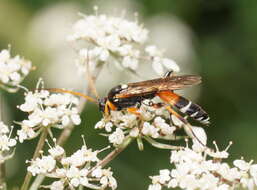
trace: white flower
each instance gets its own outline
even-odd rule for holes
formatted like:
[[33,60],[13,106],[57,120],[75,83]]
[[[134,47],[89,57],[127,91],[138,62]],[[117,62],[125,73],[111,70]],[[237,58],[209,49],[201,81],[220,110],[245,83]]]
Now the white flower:
[[176,125],[172,125],[170,119],[170,113],[163,107],[159,108],[150,105],[153,104],[157,104],[161,101],[158,99],[153,99],[149,100],[145,100],[137,111],[140,115],[133,114],[126,111],[110,111],[110,117],[104,118],[95,125],[95,128],[100,129],[105,129],[106,133],[108,131],[109,141],[116,146],[120,144],[125,137],[138,138],[138,143],[139,147],[143,147],[143,143],[141,139],[145,138],[147,142],[151,143],[153,146],[166,148],[172,148],[172,146],[160,143],[154,140],[157,139],[168,140],[172,140],[176,139],[175,130],[178,128],[174,126]]
[[163,184],[171,179],[170,175],[170,171],[166,169],[162,170],[160,170],[160,174],[159,183]]
[[220,190],[230,190],[231,189],[229,185],[225,184],[223,184],[219,186],[215,189]]
[[[11,88],[17,88],[17,85],[21,83],[23,79],[27,76],[29,72],[32,68],[32,66],[31,62],[24,59],[19,56],[18,55],[12,58],[10,55],[10,50],[5,50],[7,49],[0,51],[0,83],[4,83],[2,84],[7,85],[13,86],[10,88],[10,92],[11,92]],[[9,90],[9,87],[6,88]]]
[[123,58],[122,64],[125,68],[129,68],[133,70],[136,70],[138,67],[138,60],[129,56],[127,56]]
[[115,145],[118,145],[122,143],[125,137],[123,132],[120,128],[116,128],[115,132],[112,133],[109,137],[110,144],[111,143]]
[[[152,179],[152,183],[149,187],[154,188],[156,185],[156,188],[169,187],[167,188],[172,189],[178,187],[182,189],[195,190],[209,190],[218,189],[225,190],[234,189],[240,187],[248,188],[249,189],[253,189],[257,187],[255,183],[257,173],[257,169],[256,165],[252,165],[252,161],[248,163],[243,160],[235,160],[234,165],[238,167],[231,167],[226,163],[222,161],[219,156],[217,160],[216,154],[212,155],[208,149],[201,149],[201,152],[197,149],[184,148],[183,150],[172,151],[170,161],[175,167],[170,172],[166,169],[160,171],[160,175],[149,177]],[[220,152],[216,144],[215,145],[218,153]],[[210,158],[209,160],[207,154],[208,154]],[[250,172],[252,168],[253,172]],[[226,148],[225,152],[228,150]]]
[[83,156],[84,156],[86,161],[89,162],[89,161],[92,162],[98,162],[99,160],[97,157],[98,151],[92,151],[92,149],[87,149],[86,146],[83,146],[81,150],[83,151]]
[[56,181],[52,183],[50,187],[50,190],[63,190],[64,189],[64,185],[62,181]]
[[167,124],[164,119],[160,117],[156,117],[154,120],[154,125],[159,128],[160,128],[160,131],[161,135],[165,135],[170,136],[168,135],[173,135],[173,134],[176,129],[174,126],[170,126],[170,124]]
[[24,120],[21,125],[21,129],[17,131],[17,134],[19,138],[19,141],[22,143],[24,140],[36,137],[36,134],[34,130],[33,129],[34,126],[31,121],[27,120]]
[[98,161],[97,154],[99,152],[95,151],[90,150],[92,149],[87,149],[86,146],[82,146],[82,148],[77,151],[69,157],[67,157],[62,159],[62,164],[66,165],[68,164],[77,167],[84,165],[87,162],[96,162]]
[[85,181],[89,181],[85,178],[87,178],[88,170],[84,169],[81,170],[73,166],[72,166],[67,170],[66,175],[70,180],[71,185],[75,186],[73,187],[78,187],[78,186],[83,183],[81,182],[85,183]]
[[[81,121],[77,108],[78,104],[78,98],[75,97],[69,94],[65,94],[57,93],[51,94],[46,90],[37,90],[34,92],[27,92],[25,95],[25,102],[17,107],[22,111],[28,113],[28,119],[21,122],[22,129],[18,131],[19,141],[22,142],[27,139],[33,138],[38,135],[36,135],[36,130],[40,129],[40,127],[45,127],[50,126],[62,129],[66,127],[71,124],[78,125],[82,122]],[[40,80],[38,86],[43,82]]]
[[167,69],[170,71],[179,72],[180,70],[176,62],[173,60],[167,58],[163,58],[162,61],[162,65]]
[[233,164],[241,170],[242,170],[246,171],[250,169],[251,164],[246,162],[243,160],[237,160],[233,161]]
[[55,168],[56,164],[56,160],[51,156],[42,156],[42,158],[36,158],[36,159],[31,161],[31,165],[27,168],[28,171],[32,173],[33,177],[34,176],[37,174],[47,174],[45,173],[50,172]]
[[137,137],[139,134],[139,129],[138,128],[134,128],[130,131],[129,135],[132,137]]
[[203,174],[203,175],[200,180],[201,181],[198,181],[199,184],[197,185],[203,189],[213,189],[217,188],[219,182],[219,178],[214,176],[213,174],[207,173],[208,174]]
[[51,156],[55,158],[63,155],[65,151],[64,150],[61,146],[58,145],[54,147],[49,149],[48,152],[49,152]]
[[251,166],[250,169],[250,173],[253,178],[255,185],[256,187],[257,185],[257,164],[255,164]]
[[12,134],[13,125],[12,127],[11,125],[11,129],[1,121],[0,122],[0,163],[2,163],[9,159],[14,155],[12,150],[10,149],[16,145],[16,138],[11,138]]
[[103,188],[108,186],[112,188],[112,189],[116,189],[117,187],[117,183],[115,179],[114,177],[113,179],[112,172],[108,169],[103,169],[100,167],[97,168],[92,171],[92,176],[96,178],[99,178],[100,180],[100,182]]
[[152,66],[155,72],[160,75],[164,75],[165,71],[170,71],[179,72],[180,70],[178,66],[174,60],[166,58],[163,57],[163,51],[160,51],[156,46],[152,45],[145,47],[145,51],[151,58],[152,56],[153,63],[152,61]]
[[214,143],[216,150],[217,151],[210,150],[212,149],[207,149],[206,152],[209,156],[216,158],[218,158],[223,159],[228,157],[229,155],[229,153],[227,151],[232,144],[232,142],[230,142],[226,149],[222,151],[219,151],[218,147],[215,141],[212,143]]
[[161,190],[162,188],[163,187],[159,184],[153,184],[149,186],[148,189],[149,190]]
[[109,62],[113,57],[118,60],[121,60],[121,65],[125,68],[136,70],[138,66],[138,60],[140,52],[137,46],[142,44],[146,41],[147,37],[148,31],[136,22],[132,22],[120,17],[109,17],[105,15],[101,14],[101,15],[88,16],[84,15],[84,17],[76,22],[73,27],[73,33],[68,38],[69,41],[76,41],[78,40],[85,41],[93,46],[91,49],[82,49],[79,54],[80,56],[79,65],[84,65],[88,57],[91,60],[87,62],[95,62],[91,65],[96,65],[101,62]]
[[159,136],[158,130],[160,130],[149,123],[148,122],[144,122],[142,130],[142,134],[147,135],[145,136],[150,136],[154,138],[158,138]]
[[108,186],[112,188],[110,189],[116,189],[117,187],[117,183],[115,179],[112,175],[113,173],[108,169],[103,169],[102,171],[102,175],[100,181],[100,182],[102,185],[102,187],[108,187]]
[[201,152],[205,150],[206,148],[207,140],[207,136],[203,128],[199,127],[192,127],[192,130],[194,134],[195,138],[193,140],[193,144],[192,149],[197,152]]
[[[41,155],[41,158],[37,158],[34,160],[30,161],[30,165],[27,169],[33,176],[41,174],[49,178],[57,179],[59,180],[52,183],[52,184],[45,187],[55,190],[56,189],[64,189],[68,188],[67,185],[71,188],[75,188],[81,185],[90,189],[102,189],[106,187],[110,187],[113,190],[117,188],[117,183],[110,169],[103,169],[100,167],[95,168],[99,161],[101,161],[97,158],[97,154],[103,150],[92,151],[92,149],[88,149],[85,144],[77,151],[69,157],[66,157],[66,154],[63,148],[58,145],[52,148],[49,143],[50,149],[47,151],[51,154],[47,156]],[[54,142],[56,142],[54,138]]]
[[11,147],[15,146],[16,145],[16,141],[15,139],[11,139],[6,135],[0,135],[0,150],[2,151],[6,151],[7,149],[7,152],[10,148]]
[[179,126],[179,127],[183,126],[184,123],[174,115],[172,113],[171,118],[175,126]]
[[113,123],[109,122],[105,124],[105,129],[107,132],[111,132],[113,125]]
[[103,169],[102,171],[101,167],[98,167],[92,171],[92,176],[97,178],[101,178],[103,175]]

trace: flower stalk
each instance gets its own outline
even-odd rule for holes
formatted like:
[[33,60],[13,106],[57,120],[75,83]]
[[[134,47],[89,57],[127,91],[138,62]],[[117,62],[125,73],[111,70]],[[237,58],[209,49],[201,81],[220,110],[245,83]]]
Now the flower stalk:
[[[0,164],[0,190],[3,190],[7,189],[7,188],[5,180],[5,172],[6,174],[5,167],[5,163],[3,162],[1,163]],[[2,106],[2,94],[0,94],[0,106]],[[2,112],[1,110],[3,109],[0,109],[0,121],[2,118]]]
[[5,167],[5,163],[4,162],[0,164],[0,190],[6,190],[7,188],[6,182],[5,179],[5,172],[6,174]]
[[[33,157],[33,159],[37,158],[40,154],[40,149],[41,151],[44,146],[45,142],[45,141],[47,137],[48,132],[46,127],[42,132],[39,140],[35,151]],[[32,174],[31,173],[27,171],[27,173],[25,177],[24,182],[21,188],[21,190],[27,190],[31,179],[32,178]]]
[[111,161],[115,158],[130,144],[134,138],[132,138],[128,136],[124,139],[123,143],[116,148],[111,152],[103,159],[89,172],[91,172],[96,168],[100,167],[104,167],[105,166]]
[[29,190],[35,190],[39,189],[39,187],[42,183],[45,177],[44,175],[38,175],[33,182]]

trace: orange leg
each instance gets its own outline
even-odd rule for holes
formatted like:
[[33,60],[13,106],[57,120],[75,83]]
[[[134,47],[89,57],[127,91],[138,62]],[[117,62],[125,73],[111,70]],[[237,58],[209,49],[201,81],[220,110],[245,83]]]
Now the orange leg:
[[140,117],[141,115],[138,108],[134,107],[129,107],[131,108],[127,108],[127,110],[128,112],[136,115]]
[[185,124],[187,124],[188,123],[186,119],[184,118],[174,110],[170,107],[172,106],[166,106],[166,108],[171,114],[175,116],[181,121]]
[[163,101],[169,103],[172,106],[167,106],[166,107],[167,110],[172,114],[177,117],[180,121],[184,123],[184,125],[183,127],[185,131],[188,135],[190,137],[193,139],[195,139],[203,146],[205,146],[205,144],[201,142],[201,141],[196,135],[193,131],[191,126],[186,119],[179,114],[174,110],[170,107],[173,106],[178,102],[179,98],[179,96],[174,93],[173,93],[170,91],[163,91],[156,94],[163,100]]
[[105,115],[109,115],[110,114],[110,110],[116,110],[116,106],[114,104],[107,100],[106,102],[104,111]]
[[181,121],[185,124],[187,124],[188,123],[186,119],[185,119],[179,114],[171,107],[172,106],[173,106],[177,103],[180,97],[174,93],[170,91],[161,91],[163,92],[158,92],[157,95],[165,102],[169,104],[172,105],[170,106],[165,106],[167,107],[166,108],[171,114],[175,116]]

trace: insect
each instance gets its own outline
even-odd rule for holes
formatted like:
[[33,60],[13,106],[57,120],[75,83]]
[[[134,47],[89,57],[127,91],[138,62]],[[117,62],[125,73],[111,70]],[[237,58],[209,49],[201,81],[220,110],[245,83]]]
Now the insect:
[[82,96],[90,101],[96,102],[99,106],[99,110],[103,112],[105,115],[109,115],[111,111],[117,111],[126,109],[130,112],[135,114],[139,114],[138,108],[144,100],[148,99],[152,99],[157,96],[164,102],[156,104],[153,103],[148,106],[159,107],[166,106],[166,109],[172,114],[178,117],[181,121],[185,123],[186,121],[174,108],[178,110],[182,113],[204,124],[209,124],[209,116],[200,106],[177,94],[174,91],[195,85],[201,83],[201,77],[196,75],[191,75],[173,76],[171,72],[167,72],[167,74],[162,78],[153,79],[140,82],[130,83],[116,86],[111,89],[106,97],[95,100],[92,98],[85,95],[79,93],[66,90],[56,89],[51,90],[71,93],[77,95]]
[[202,123],[207,124],[209,123],[209,116],[200,106],[177,94],[174,91],[198,84],[202,81],[200,76],[193,75],[171,76],[171,72],[168,72],[163,78],[159,78],[140,82],[132,83],[125,84],[116,86],[110,90],[107,97],[98,100],[99,104],[99,109],[106,114],[109,114],[110,110],[118,110],[127,109],[129,112],[136,113],[138,105],[141,105],[142,101],[146,99],[151,99],[157,96],[165,103],[154,104],[150,105],[157,107],[164,106],[166,105],[167,109],[173,114],[181,118],[173,108],[174,107],[184,114]]

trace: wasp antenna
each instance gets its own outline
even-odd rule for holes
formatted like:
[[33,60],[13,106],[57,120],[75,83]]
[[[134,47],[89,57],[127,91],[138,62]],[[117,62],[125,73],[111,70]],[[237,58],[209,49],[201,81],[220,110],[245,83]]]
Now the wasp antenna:
[[89,52],[87,49],[87,53],[86,68],[86,77],[89,83],[89,86],[91,90],[96,97],[98,100],[99,98],[99,96],[96,89],[93,77],[92,76],[89,69],[89,58],[90,60],[89,56]]
[[69,90],[54,88],[46,88],[43,90],[47,90],[51,92],[57,92],[66,93],[82,97],[86,99],[91,102],[97,103],[99,102],[95,99],[82,93],[76,92]]

